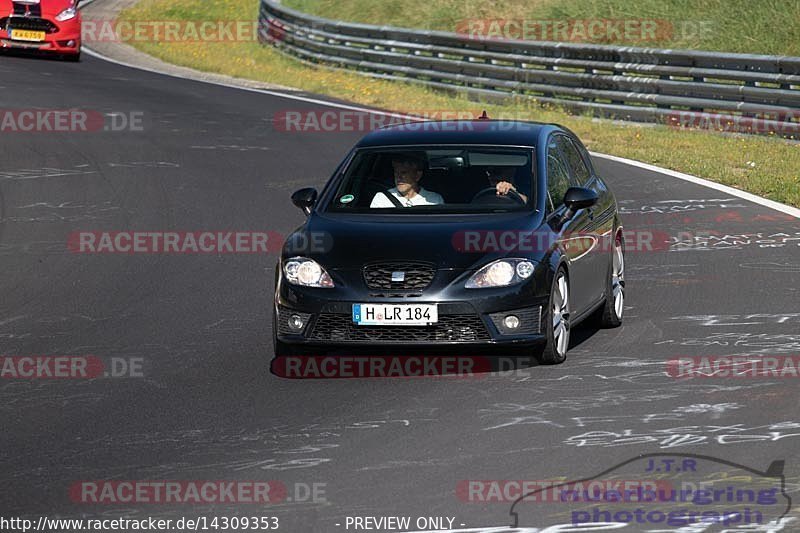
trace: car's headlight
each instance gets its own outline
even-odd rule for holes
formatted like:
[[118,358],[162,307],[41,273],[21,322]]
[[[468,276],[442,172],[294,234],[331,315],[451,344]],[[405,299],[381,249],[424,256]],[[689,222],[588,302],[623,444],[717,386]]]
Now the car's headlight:
[[69,20],[76,17],[77,13],[77,9],[75,7],[71,7],[64,10],[57,15],[56,14],[55,20],[61,22]]
[[295,257],[285,261],[283,265],[283,273],[289,283],[296,285],[310,287],[333,288],[334,284],[327,272],[315,261],[311,259],[300,257]]
[[501,287],[513,285],[521,282],[531,277],[534,271],[534,263],[526,259],[502,259],[493,262],[483,267],[468,280],[466,284],[466,288],[480,288]]

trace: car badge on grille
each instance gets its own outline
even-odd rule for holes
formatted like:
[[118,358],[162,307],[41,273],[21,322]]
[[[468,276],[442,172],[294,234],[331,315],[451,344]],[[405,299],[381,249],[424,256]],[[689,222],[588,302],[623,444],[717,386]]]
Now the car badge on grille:
[[404,282],[405,280],[405,272],[401,271],[395,271],[397,272],[392,272],[391,277],[391,281],[394,282]]

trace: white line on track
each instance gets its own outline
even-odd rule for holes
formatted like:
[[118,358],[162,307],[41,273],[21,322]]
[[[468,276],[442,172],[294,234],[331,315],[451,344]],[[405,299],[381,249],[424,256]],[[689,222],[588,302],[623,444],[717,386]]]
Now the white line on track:
[[773,209],[800,219],[800,209],[771,200],[728,186],[714,182],[692,175],[621,157],[595,152],[591,152],[592,156],[601,158],[637,167],[646,170],[655,172],[699,185],[732,195],[768,208]]

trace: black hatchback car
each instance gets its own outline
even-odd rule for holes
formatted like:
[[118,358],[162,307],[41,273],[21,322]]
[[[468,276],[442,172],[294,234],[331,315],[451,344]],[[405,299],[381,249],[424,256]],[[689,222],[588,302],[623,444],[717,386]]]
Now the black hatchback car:
[[368,133],[347,155],[321,193],[309,188],[296,191],[291,200],[307,214],[307,221],[288,238],[276,269],[273,329],[276,356],[315,353],[331,347],[363,345],[382,346],[439,345],[474,346],[501,345],[531,346],[542,363],[555,364],[565,361],[572,326],[593,315],[603,328],[621,325],[624,302],[624,254],[623,232],[615,197],[593,168],[588,152],[573,132],[554,124],[477,120],[402,124]]

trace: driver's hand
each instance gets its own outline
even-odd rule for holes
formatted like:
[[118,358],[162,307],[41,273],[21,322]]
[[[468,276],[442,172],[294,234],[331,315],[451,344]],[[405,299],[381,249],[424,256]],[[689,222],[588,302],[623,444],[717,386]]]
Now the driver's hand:
[[498,195],[507,195],[510,190],[516,191],[515,187],[511,183],[504,181],[499,181],[496,186],[496,190]]

